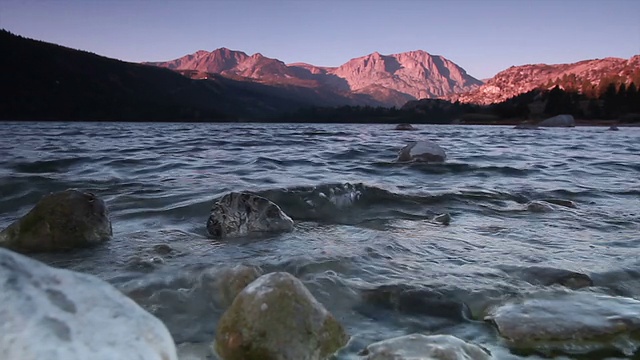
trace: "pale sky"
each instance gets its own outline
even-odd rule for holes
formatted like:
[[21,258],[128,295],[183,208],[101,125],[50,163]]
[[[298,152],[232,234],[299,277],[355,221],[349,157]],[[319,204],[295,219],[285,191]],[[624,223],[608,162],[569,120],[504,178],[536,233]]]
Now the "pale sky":
[[105,56],[133,62],[171,60],[199,50],[213,50],[222,46],[252,54],[258,52],[287,63],[305,62],[321,66],[337,66],[351,59],[377,51],[383,55],[420,49],[452,60],[478,79],[488,78],[511,66],[534,63],[564,63],[611,56],[627,58],[640,53],[640,1],[632,0],[408,0],[383,1],[379,0],[264,0],[260,1],[242,0],[182,0],[54,0],[40,1],[18,0],[0,0],[0,27],[19,35],[96,53]]

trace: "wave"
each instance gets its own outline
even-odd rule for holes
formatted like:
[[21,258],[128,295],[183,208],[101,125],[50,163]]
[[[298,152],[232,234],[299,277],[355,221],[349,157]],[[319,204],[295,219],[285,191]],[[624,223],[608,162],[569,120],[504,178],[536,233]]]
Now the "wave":
[[403,166],[423,173],[432,174],[470,174],[485,175],[490,174],[514,176],[526,176],[540,171],[540,169],[534,167],[530,168],[519,168],[510,166],[506,166],[488,165],[490,166],[475,165],[464,163],[448,163],[436,164],[414,163],[379,162],[374,164],[375,166],[385,168]]
[[19,173],[33,174],[63,172],[74,166],[82,163],[86,163],[90,161],[96,161],[90,157],[70,157],[72,158],[67,158],[51,160],[41,160],[30,162],[18,162],[11,165],[10,168]]
[[[483,204],[497,204],[502,206],[506,202],[514,202],[522,205],[534,199],[549,197],[544,193],[526,194],[484,190],[462,190],[433,194],[424,193],[413,194],[399,193],[361,183],[334,183],[315,186],[304,186],[279,189],[272,189],[253,192],[272,201],[280,206],[282,210],[295,220],[305,220],[351,224],[380,219],[407,219],[411,220],[431,218],[444,208],[475,208],[479,211],[487,211]],[[555,201],[564,201],[560,199]]]

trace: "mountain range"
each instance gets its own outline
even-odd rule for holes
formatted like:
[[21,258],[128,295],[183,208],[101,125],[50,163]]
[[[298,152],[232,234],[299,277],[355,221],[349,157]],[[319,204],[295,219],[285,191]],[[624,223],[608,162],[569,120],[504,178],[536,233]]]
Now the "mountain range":
[[377,52],[353,59],[338,67],[322,67],[304,63],[286,64],[279,60],[266,57],[258,53],[252,55],[224,48],[220,48],[210,52],[202,50],[171,61],[144,63],[179,71],[197,71],[190,74],[201,78],[207,74],[217,74],[236,79],[245,79],[273,86],[292,85],[316,89],[323,93],[331,93],[352,99],[356,102],[368,105],[401,106],[408,101],[425,98],[438,98],[472,90],[481,86],[482,82],[467,74],[465,70],[446,58],[420,50],[388,55],[383,55]]
[[[310,119],[333,120],[334,113],[348,122],[356,110],[364,122],[370,114],[381,116],[380,121],[395,121],[409,110],[412,121],[425,121],[423,114],[431,113],[429,121],[438,121],[445,110],[451,119],[464,113],[497,112],[502,118],[529,116],[526,110],[532,101],[539,107],[567,111],[565,107],[546,106],[546,93],[557,86],[567,92],[565,99],[573,104],[576,116],[596,117],[639,112],[633,104],[623,105],[624,101],[635,98],[640,80],[640,54],[629,59],[609,58],[554,65],[539,64],[515,66],[501,72],[484,83],[468,75],[462,68],[443,57],[431,55],[424,51],[414,51],[390,55],[375,53],[353,59],[338,67],[323,67],[300,63],[289,64],[257,54],[252,55],[223,48],[211,52],[201,51],[172,61],[140,64],[126,62],[15,35],[0,29],[0,94],[0,120],[219,121],[265,120],[276,121],[287,118],[291,121]],[[414,103],[420,98],[420,106],[408,109],[404,104]],[[479,109],[478,105],[499,104]],[[624,100],[617,104],[614,95]],[[532,90],[544,96],[530,95]],[[581,94],[578,99],[570,93]],[[590,111],[581,110],[585,105]],[[389,107],[388,111],[377,107]]]
[[513,66],[499,73],[492,78],[487,80],[485,84],[468,92],[455,94],[444,97],[449,100],[484,105],[499,103],[519,95],[538,88],[549,90],[557,85],[561,88],[587,94],[595,97],[605,89],[597,89],[612,83],[617,84],[634,82],[636,86],[640,86],[640,54],[629,59],[615,58],[611,57],[607,58],[581,61],[576,63],[551,65],[545,64],[534,64],[518,66]]

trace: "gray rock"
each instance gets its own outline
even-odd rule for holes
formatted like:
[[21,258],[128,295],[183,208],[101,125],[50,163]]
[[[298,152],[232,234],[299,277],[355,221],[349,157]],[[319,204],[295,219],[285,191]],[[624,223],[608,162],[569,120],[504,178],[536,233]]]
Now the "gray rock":
[[575,127],[575,121],[572,115],[559,115],[546,119],[539,123],[538,126],[543,127]]
[[275,360],[307,360],[326,359],[346,344],[349,338],[340,324],[311,294],[301,282],[290,274],[279,272],[261,276],[238,294],[230,307],[223,315],[218,324],[214,346],[218,355],[227,360],[243,359],[250,360],[270,359]]
[[76,190],[67,190],[44,196],[31,211],[0,233],[0,246],[23,253],[65,250],[95,245],[111,239],[112,229],[105,203],[92,193],[87,193]]
[[280,209],[276,204],[265,198],[253,194],[232,192],[224,196],[214,204],[207,222],[207,230],[210,235],[217,238],[244,236],[254,233],[262,233],[291,231],[294,225],[293,220]]
[[511,348],[526,350],[535,350],[545,353],[556,351],[573,354],[588,353],[601,350],[617,350],[629,356],[636,352],[640,345],[640,301],[629,298],[598,295],[591,293],[565,291],[539,294],[530,298],[509,301],[489,310],[485,320],[491,321],[497,328],[500,334]]
[[407,123],[399,123],[395,128],[395,130],[408,131],[412,131],[417,130],[411,124]]
[[608,130],[611,131],[617,131],[620,129],[617,126],[613,125],[609,127]]
[[1,329],[0,344],[0,359],[69,360],[97,360],[130,359],[177,360],[174,342],[164,324],[107,283],[93,276],[53,268],[8,250],[0,249],[0,325]]
[[398,162],[416,162],[439,163],[446,161],[446,153],[441,147],[434,142],[426,140],[421,141],[416,141],[409,144],[401,149],[396,160]]
[[444,225],[449,225],[451,221],[451,217],[449,213],[443,213],[445,214],[440,214],[436,216],[435,216],[433,220],[440,223]]
[[549,204],[543,201],[539,201],[535,200],[530,202],[526,204],[526,209],[531,212],[538,213],[543,213],[552,212],[554,211],[553,207]]
[[487,360],[492,359],[491,354],[485,349],[479,346],[465,341],[450,335],[435,335],[411,334],[374,343],[370,345],[359,354],[367,360]]

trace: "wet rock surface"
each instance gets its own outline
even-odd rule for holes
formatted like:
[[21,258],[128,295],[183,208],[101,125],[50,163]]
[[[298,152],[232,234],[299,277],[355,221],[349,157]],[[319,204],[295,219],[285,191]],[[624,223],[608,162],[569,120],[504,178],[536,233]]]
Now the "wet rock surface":
[[233,192],[224,196],[215,203],[212,209],[206,225],[209,235],[216,238],[234,237],[252,234],[292,231],[294,223],[292,219],[279,208],[276,204],[265,198],[254,194]]
[[603,350],[615,350],[627,356],[633,355],[640,347],[640,301],[630,298],[609,296],[585,292],[575,292],[567,291],[543,293],[522,299],[508,301],[489,310],[484,320],[492,322],[509,347],[520,350],[530,350],[548,354],[556,352],[571,354],[586,354]]
[[300,281],[288,273],[277,272],[264,275],[250,284],[238,295],[219,321],[214,344],[217,354],[225,360],[250,359],[325,359],[347,343],[349,338],[342,326],[311,294]]
[[485,360],[492,359],[491,354],[485,349],[479,346],[465,341],[450,335],[435,335],[411,334],[374,343],[366,347],[360,354],[363,360]]
[[0,233],[0,246],[24,253],[66,250],[96,245],[110,239],[112,235],[112,229],[105,202],[93,194],[76,190],[67,190],[46,195],[24,216]]

